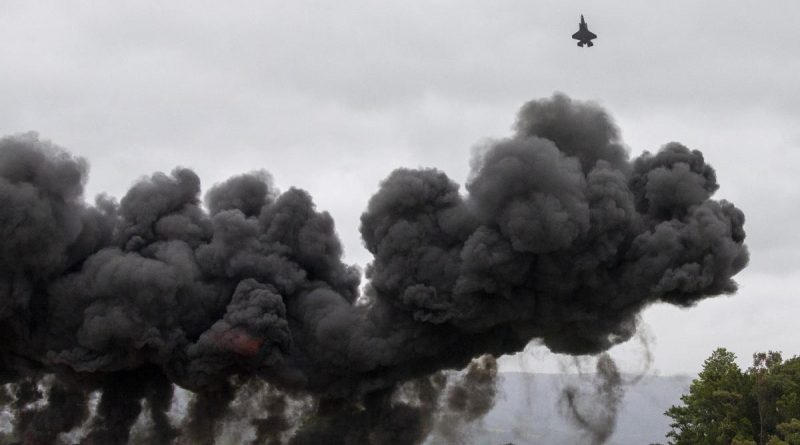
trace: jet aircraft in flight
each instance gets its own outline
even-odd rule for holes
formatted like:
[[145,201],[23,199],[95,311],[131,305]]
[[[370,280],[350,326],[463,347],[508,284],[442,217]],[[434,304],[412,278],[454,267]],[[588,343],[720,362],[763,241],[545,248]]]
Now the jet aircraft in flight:
[[592,40],[598,37],[593,33],[588,30],[588,26],[584,19],[583,15],[581,15],[581,21],[579,24],[579,30],[571,36],[572,38],[578,40],[577,46],[582,47],[585,45],[589,47],[593,46]]

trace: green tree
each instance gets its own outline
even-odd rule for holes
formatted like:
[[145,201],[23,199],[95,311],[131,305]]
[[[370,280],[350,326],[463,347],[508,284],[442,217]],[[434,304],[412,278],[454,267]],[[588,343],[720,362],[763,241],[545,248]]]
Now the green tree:
[[673,419],[672,430],[667,435],[671,445],[800,445],[800,356],[784,361],[779,352],[756,353],[753,357],[753,365],[744,372],[735,364],[736,355],[720,347],[705,362],[701,373],[692,383],[688,394],[681,397],[682,406],[673,406],[665,414]]
[[759,425],[758,444],[765,445],[768,437],[775,432],[777,421],[779,417],[776,407],[777,401],[781,397],[785,383],[779,375],[780,366],[783,362],[780,352],[770,351],[766,353],[754,353],[753,358],[753,365],[748,371],[753,381],[753,394],[756,404]]
[[796,417],[787,422],[777,425],[778,434],[782,439],[783,443],[790,445],[800,445],[800,421]]
[[730,445],[736,437],[741,444],[743,437],[752,437],[753,427],[746,414],[747,409],[746,396],[750,391],[749,381],[735,362],[736,355],[723,348],[718,348],[704,363],[703,369],[692,383],[688,394],[681,397],[684,406],[672,406],[665,414],[673,419],[671,426],[673,430],[666,435],[671,445]]

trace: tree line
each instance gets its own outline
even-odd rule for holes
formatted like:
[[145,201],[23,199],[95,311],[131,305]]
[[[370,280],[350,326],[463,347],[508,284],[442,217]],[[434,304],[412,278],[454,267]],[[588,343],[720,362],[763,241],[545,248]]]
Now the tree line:
[[671,430],[667,435],[669,445],[800,445],[800,356],[784,360],[780,352],[754,353],[752,366],[744,370],[737,365],[735,354],[723,348],[718,348],[705,361],[701,372],[691,384],[688,393],[681,397],[682,405],[672,407],[664,413],[672,419]]

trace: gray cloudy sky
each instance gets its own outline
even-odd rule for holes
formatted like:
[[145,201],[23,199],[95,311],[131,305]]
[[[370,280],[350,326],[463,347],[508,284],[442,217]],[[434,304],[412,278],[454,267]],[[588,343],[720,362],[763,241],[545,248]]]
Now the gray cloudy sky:
[[[89,197],[105,191],[119,198],[138,177],[180,165],[195,169],[207,187],[232,175],[263,168],[271,172],[279,189],[297,186],[310,191],[319,207],[333,214],[349,261],[364,265],[371,259],[358,237],[358,218],[381,179],[396,167],[437,167],[462,184],[467,176],[471,149],[487,139],[508,136],[518,108],[526,101],[561,91],[576,99],[598,101],[614,116],[633,156],[675,140],[702,151],[716,169],[721,188],[717,195],[732,201],[746,213],[751,265],[737,277],[741,287],[738,295],[707,300],[687,311],[664,305],[651,308],[644,313],[658,373],[696,372],[715,346],[725,346],[736,352],[744,366],[756,350],[779,349],[790,355],[799,354],[800,278],[800,239],[795,228],[800,217],[800,189],[796,180],[800,165],[800,27],[800,3],[795,0],[748,1],[686,0],[666,2],[549,0],[385,2],[344,0],[332,1],[33,2],[0,0],[0,135],[32,131],[90,160]],[[535,346],[522,357],[504,361],[511,370],[523,363],[531,371],[558,371],[557,361]],[[599,37],[592,49],[579,49],[571,39],[581,12]],[[612,351],[628,371],[640,369],[641,346],[631,342]]]

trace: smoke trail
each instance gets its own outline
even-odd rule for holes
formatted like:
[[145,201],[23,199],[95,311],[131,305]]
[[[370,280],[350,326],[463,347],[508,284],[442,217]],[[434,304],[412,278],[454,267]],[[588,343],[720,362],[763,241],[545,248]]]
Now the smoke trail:
[[292,428],[292,426],[289,420],[288,412],[289,408],[286,396],[277,391],[272,391],[263,395],[262,406],[258,412],[263,412],[267,416],[251,420],[251,422],[255,430],[255,438],[252,440],[251,445],[279,445],[284,442],[284,433]]
[[436,433],[445,440],[445,443],[468,443],[469,424],[481,418],[490,411],[494,404],[497,391],[497,363],[494,357],[486,355],[472,361],[461,378],[454,381],[448,387],[444,405],[439,411]]
[[226,383],[197,393],[191,403],[187,415],[187,421],[184,427],[186,444],[213,445],[220,427],[220,422],[228,411],[229,407],[235,396],[234,391],[230,384]]
[[[429,405],[402,401],[402,385],[444,369],[463,369],[476,357],[517,352],[535,338],[557,353],[596,354],[631,338],[636,331],[636,316],[644,307],[661,301],[687,307],[706,297],[735,291],[733,276],[747,265],[743,213],[730,203],[711,199],[718,186],[714,172],[699,153],[674,142],[630,161],[613,122],[602,108],[557,95],[522,107],[513,136],[496,141],[474,158],[465,194],[444,173],[431,169],[397,169],[384,180],[361,217],[361,235],[374,260],[366,269],[366,293],[359,298],[359,269],[341,262],[342,249],[329,214],[317,211],[309,194],[294,188],[279,193],[265,172],[242,175],[212,187],[201,205],[199,177],[185,167],[153,175],[135,184],[119,202],[102,195],[90,206],[83,199],[88,163],[31,134],[0,139],[0,334],[0,375],[7,384],[38,386],[42,378],[73,379],[102,394],[86,440],[124,443],[145,402],[164,443],[177,434],[163,416],[172,390],[164,379],[198,394],[181,426],[181,439],[212,441],[241,381],[260,377],[279,390],[308,395],[316,400],[316,417],[306,420],[292,439],[296,445],[327,437],[330,443],[376,443],[389,436],[395,444],[417,444],[430,432]],[[31,399],[20,390],[14,403],[20,426],[26,423]],[[55,400],[44,409],[59,412],[67,408]],[[71,426],[75,420],[46,427],[55,432]],[[130,383],[126,392],[114,388],[117,378]]]
[[[624,376],[620,373],[616,364],[609,354],[605,353],[600,354],[595,365],[595,371],[590,380],[586,378],[580,357],[573,357],[573,367],[578,371],[582,381],[577,384],[567,384],[562,388],[560,402],[563,414],[578,427],[588,434],[594,444],[605,444],[615,431],[618,413],[628,388],[639,383],[647,375],[653,360],[651,348],[652,337],[647,326],[637,319],[638,328],[635,337],[641,348],[638,363],[642,368],[630,376]],[[561,361],[562,373],[570,366]],[[590,389],[582,388],[583,384],[592,388]]]
[[23,434],[26,444],[54,444],[60,433],[67,432],[81,425],[88,416],[88,395],[83,388],[71,388],[64,386],[59,382],[55,382],[48,388],[46,404],[34,413]]
[[596,365],[595,384],[595,393],[588,396],[576,386],[570,385],[564,388],[562,395],[562,402],[566,407],[566,412],[571,420],[580,428],[589,434],[592,444],[597,445],[605,443],[614,432],[616,425],[616,419],[624,393],[623,380],[615,363],[607,353],[603,353],[598,358]]

